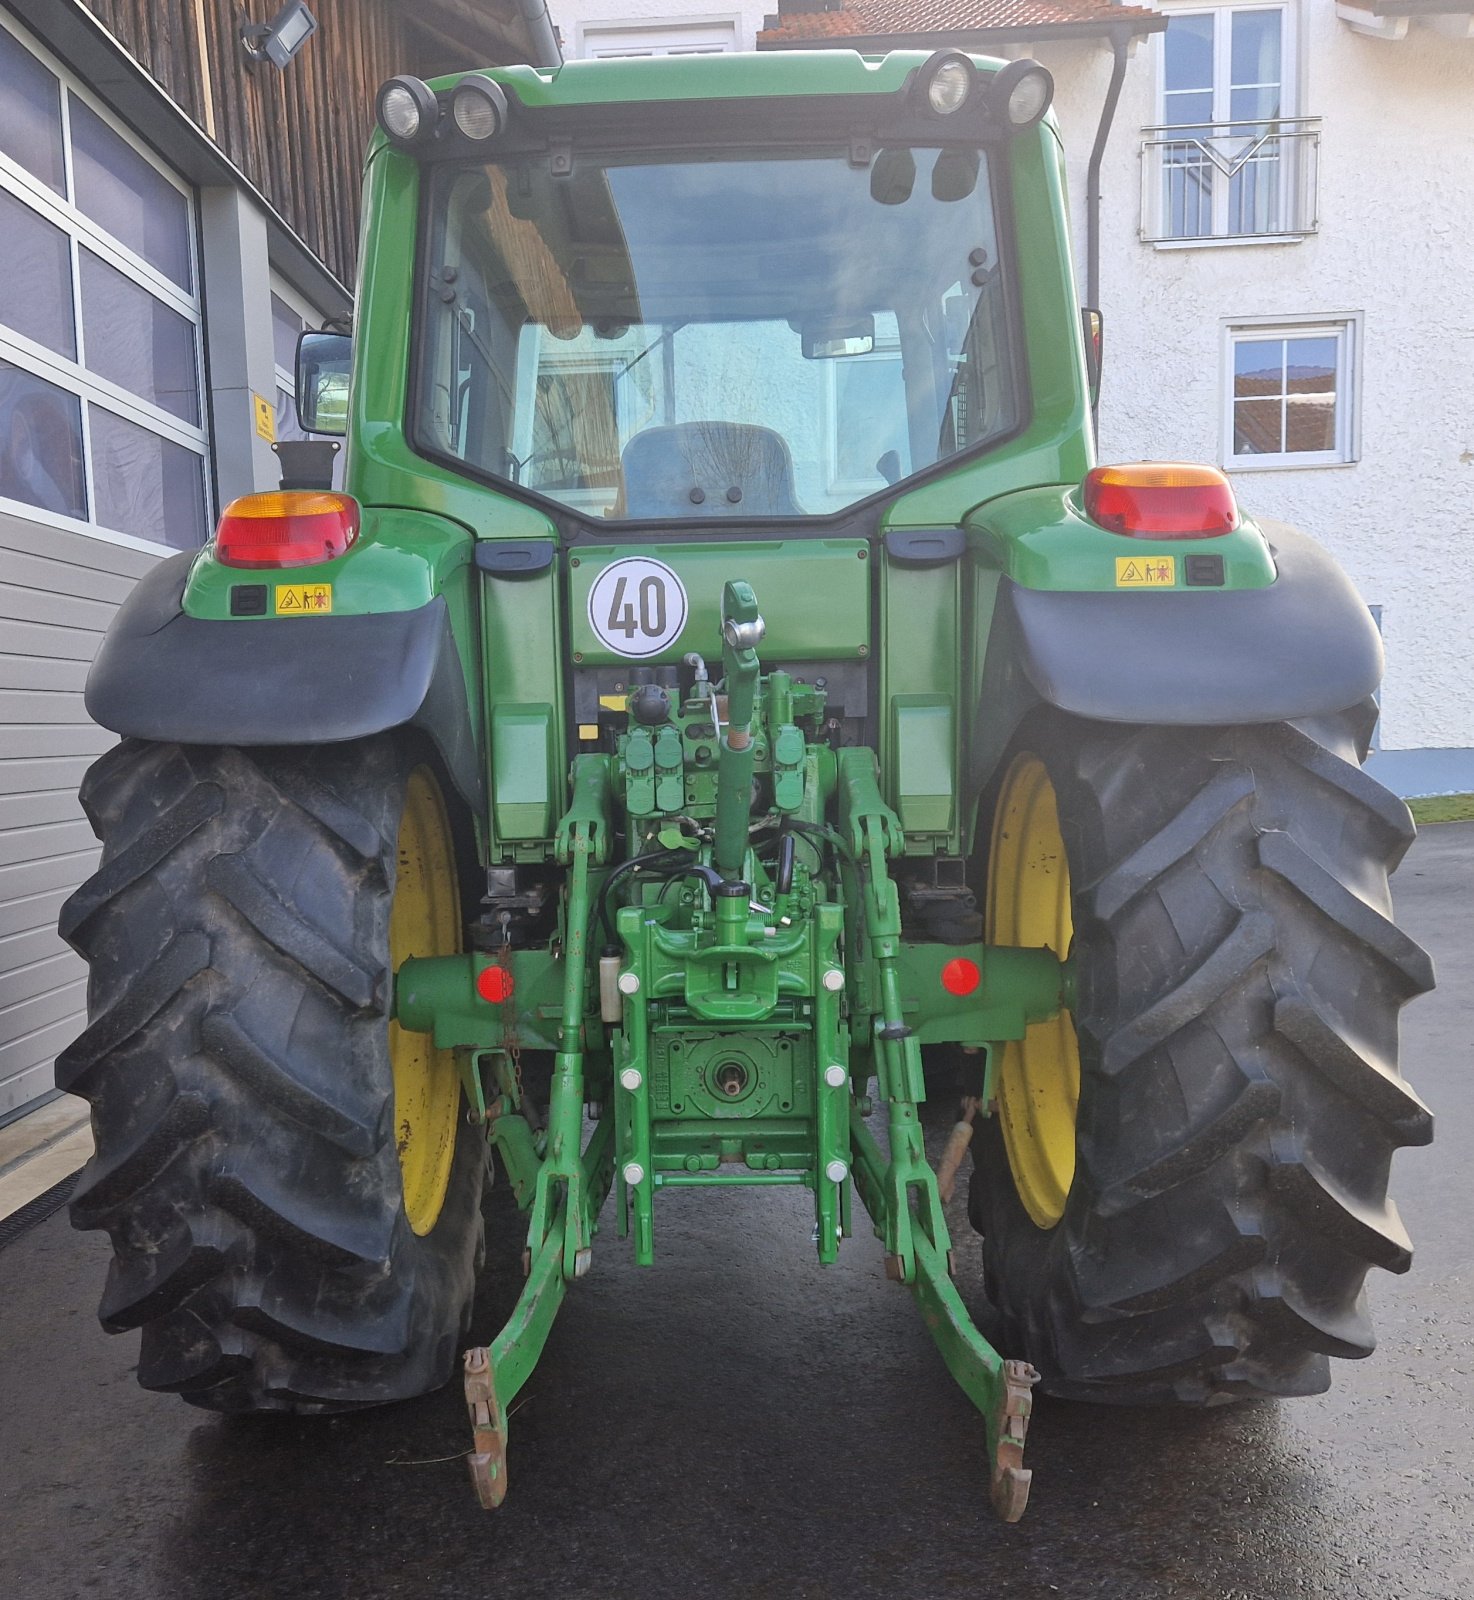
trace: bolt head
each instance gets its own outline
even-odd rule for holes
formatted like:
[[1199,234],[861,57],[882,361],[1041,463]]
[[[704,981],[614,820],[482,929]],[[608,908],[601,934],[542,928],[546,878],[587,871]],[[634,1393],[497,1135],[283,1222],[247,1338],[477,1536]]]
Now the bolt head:
[[843,1160],[835,1159],[827,1163],[825,1169],[826,1178],[835,1183],[842,1183],[848,1176],[848,1166]]
[[619,1080],[622,1088],[631,1093],[639,1090],[643,1081],[642,1075],[639,1069],[634,1067],[627,1067],[621,1071]]
[[847,1069],[841,1064],[835,1063],[827,1067],[824,1074],[824,1081],[830,1088],[840,1088],[844,1086],[848,1077]]
[[845,985],[845,976],[842,970],[836,968],[826,969],[822,977],[822,985],[828,992],[837,992],[843,989]]
[[627,1186],[632,1187],[638,1187],[645,1180],[645,1171],[640,1163],[632,1161],[625,1164],[622,1170],[622,1175]]
[[632,971],[625,971],[620,974],[617,980],[617,988],[623,994],[629,996],[638,993],[640,988],[640,980],[638,974]]

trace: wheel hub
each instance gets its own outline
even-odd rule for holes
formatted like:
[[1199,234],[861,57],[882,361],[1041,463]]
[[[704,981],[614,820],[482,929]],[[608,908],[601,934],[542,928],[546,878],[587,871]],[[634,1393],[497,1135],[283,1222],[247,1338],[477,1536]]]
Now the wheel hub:
[[[459,1078],[452,1050],[435,1048],[432,1035],[407,1030],[391,1019],[389,1037],[394,1086],[395,1137],[401,1169],[405,1210],[414,1233],[424,1235],[434,1227],[445,1199],[455,1147],[460,1096]],[[460,910],[454,857],[444,803],[432,773],[419,766],[409,775],[397,843],[398,869],[390,920],[390,957],[395,972],[407,958],[454,954],[460,946]]]
[[[1080,1075],[1078,1044],[1073,1015],[1063,1008],[1054,1017],[1029,1025],[1025,1038],[1004,1045],[997,1078],[998,1111],[1004,1143],[1017,1194],[1032,1220],[1041,1228],[1053,1227],[1061,1218],[1074,1174]],[[1017,756],[1006,774],[995,815],[986,894],[986,943],[1049,950],[1062,959],[1068,956],[1073,934],[1070,878],[1054,788],[1042,761],[1027,751]]]

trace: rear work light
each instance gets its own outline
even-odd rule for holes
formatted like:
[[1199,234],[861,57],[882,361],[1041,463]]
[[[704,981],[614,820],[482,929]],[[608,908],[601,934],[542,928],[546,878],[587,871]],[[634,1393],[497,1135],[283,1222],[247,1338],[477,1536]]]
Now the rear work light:
[[1232,488],[1223,473],[1205,465],[1147,462],[1094,468],[1084,479],[1083,496],[1087,515],[1103,529],[1127,536],[1164,539],[1212,537],[1227,534],[1237,525],[1238,515]]
[[343,555],[354,544],[359,532],[359,506],[352,497],[338,493],[309,491],[279,491],[249,495],[236,499],[225,508],[216,533],[215,556],[222,564],[242,568],[284,568],[320,563]]

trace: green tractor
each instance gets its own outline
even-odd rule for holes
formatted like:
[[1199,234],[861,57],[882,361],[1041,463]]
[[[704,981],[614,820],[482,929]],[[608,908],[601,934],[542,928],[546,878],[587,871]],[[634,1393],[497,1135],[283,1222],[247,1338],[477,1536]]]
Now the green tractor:
[[[139,1382],[216,1411],[332,1412],[422,1395],[457,1371],[484,1250],[482,1191],[494,1161],[526,1222],[521,1299],[494,1343],[463,1357],[482,1503],[505,1494],[507,1416],[570,1286],[609,1250],[652,1265],[663,1192],[733,1188],[807,1188],[821,1263],[852,1247],[856,1195],[957,1381],[984,1416],[997,1512],[1023,1512],[1031,1386],[1082,1401],[1200,1405],[1324,1390],[1330,1358],[1368,1355],[1367,1267],[1406,1270],[1411,1247],[1385,1189],[1393,1150],[1429,1140],[1430,1115],[1396,1068],[1398,1008],[1433,982],[1428,958],[1391,922],[1387,878],[1413,836],[1407,808],[1363,774],[1383,657],[1369,612],[1327,554],[1295,530],[1248,519],[1212,468],[1093,462],[1094,321],[1077,305],[1048,73],[946,51],[588,62],[386,83],[367,167],[356,333],[304,335],[298,392],[306,425],[347,434],[345,494],[310,461],[283,490],[230,504],[210,545],[159,564],[120,610],[87,683],[92,716],[124,737],[84,780],[103,862],[65,907],[61,929],[90,962],[90,1023],[59,1064],[59,1082],[91,1101],[98,1149],[72,1200],[73,1222],[112,1238],[102,1324],[142,1332]],[[968,1148],[995,1350],[955,1288],[945,1201]],[[965,1108],[934,1165],[921,1124],[928,1070]]]

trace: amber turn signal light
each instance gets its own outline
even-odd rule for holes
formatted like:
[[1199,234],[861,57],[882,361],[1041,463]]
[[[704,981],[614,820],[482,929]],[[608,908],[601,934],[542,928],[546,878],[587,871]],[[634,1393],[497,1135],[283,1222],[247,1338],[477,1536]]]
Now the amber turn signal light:
[[1163,539],[1213,537],[1231,532],[1239,519],[1232,489],[1223,473],[1206,465],[1143,462],[1095,468],[1087,474],[1082,491],[1087,515],[1101,527],[1120,535]]
[[232,501],[223,511],[215,538],[215,556],[224,565],[245,568],[285,568],[321,563],[343,555],[354,543],[359,533],[359,505],[350,495],[317,491],[276,491],[244,496]]

